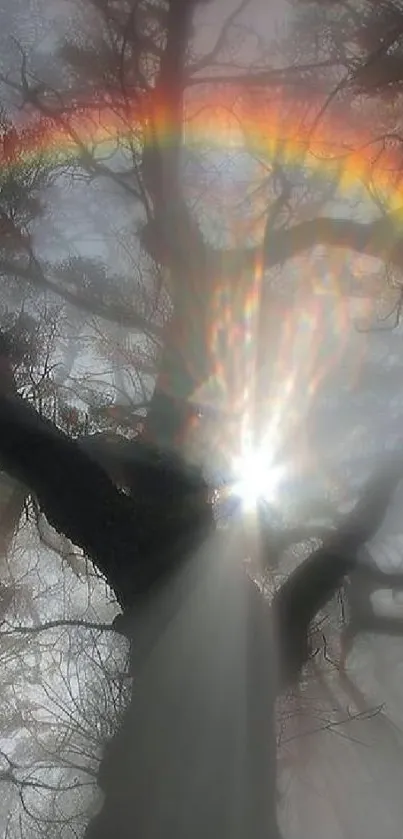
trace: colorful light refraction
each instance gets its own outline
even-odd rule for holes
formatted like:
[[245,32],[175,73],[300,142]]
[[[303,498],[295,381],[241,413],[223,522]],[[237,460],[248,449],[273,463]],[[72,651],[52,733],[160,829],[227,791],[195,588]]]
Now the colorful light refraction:
[[[239,443],[234,447],[233,433],[223,432],[222,447],[231,458],[256,421],[256,405],[263,390],[265,403],[257,406],[261,416],[269,418],[261,436],[272,450],[276,449],[278,440],[303,424],[301,420],[320,384],[340,362],[349,339],[349,311],[342,285],[343,273],[362,274],[364,290],[367,265],[360,271],[358,257],[353,258],[341,248],[329,255],[322,276],[318,276],[317,263],[298,265],[301,292],[285,305],[272,303],[268,323],[262,325],[260,308],[262,289],[263,265],[257,256],[252,276],[244,277],[243,269],[227,271],[224,263],[209,303],[209,332],[206,343],[210,358],[211,380],[202,382],[194,396],[194,401],[212,404],[218,399],[230,414],[241,417],[235,434]],[[367,190],[369,182],[382,194],[384,207],[395,213],[398,226],[403,205],[402,156],[399,144],[382,147],[349,116],[337,119],[327,112],[312,131],[315,102],[300,102],[272,89],[254,100],[246,91],[234,89],[187,100],[183,126],[172,125],[164,103],[153,103],[153,130],[162,145],[170,143],[175,134],[180,135],[187,146],[224,152],[245,150],[252,155],[259,155],[269,166],[275,162],[336,183],[340,200],[358,199],[367,214],[374,211]],[[89,104],[78,103],[50,116],[37,118],[4,133],[0,165],[11,168],[22,166],[40,157],[50,164],[81,157],[86,148],[101,157],[130,141],[141,149],[150,137],[150,106],[142,108],[137,98],[131,103],[110,95],[107,102],[100,96]],[[267,386],[260,342],[265,328],[268,336]],[[180,348],[189,365],[197,365],[199,347]],[[189,317],[185,343],[194,341]],[[355,377],[360,359],[353,358],[351,375]],[[197,305],[192,315],[197,318]]]
[[306,104],[271,90],[254,102],[247,99],[244,91],[226,89],[226,93],[210,94],[204,100],[194,99],[189,103],[183,127],[171,125],[164,104],[153,104],[153,132],[150,132],[150,108],[142,108],[137,97],[132,104],[120,96],[98,96],[93,102],[70,104],[65,111],[47,109],[49,115],[32,118],[3,133],[0,163],[9,166],[18,165],[39,155],[58,160],[78,157],[87,145],[91,149],[101,146],[106,151],[115,149],[117,142],[129,138],[140,146],[155,134],[161,143],[169,143],[173,135],[180,132],[188,146],[206,146],[228,151],[243,148],[261,155],[268,161],[280,160],[284,165],[302,167],[323,177],[337,177],[340,190],[349,193],[363,191],[369,180],[382,190],[390,212],[399,210],[403,205],[402,154],[399,142],[386,144],[382,138],[377,141],[361,127],[354,126],[344,114],[343,119],[325,115],[312,133],[312,113],[315,103]]

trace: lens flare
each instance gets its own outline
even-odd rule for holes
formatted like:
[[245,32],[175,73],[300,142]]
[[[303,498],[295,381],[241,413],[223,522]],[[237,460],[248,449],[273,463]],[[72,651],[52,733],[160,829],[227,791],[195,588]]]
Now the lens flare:
[[284,472],[284,467],[275,464],[260,451],[254,451],[234,459],[233,468],[236,479],[232,489],[232,494],[240,498],[245,509],[252,510],[260,499],[270,502],[275,499],[278,487]]

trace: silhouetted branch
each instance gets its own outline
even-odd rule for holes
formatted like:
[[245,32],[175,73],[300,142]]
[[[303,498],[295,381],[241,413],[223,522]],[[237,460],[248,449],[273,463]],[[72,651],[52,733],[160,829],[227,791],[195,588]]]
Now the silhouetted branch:
[[[247,87],[249,89],[256,87],[284,86],[288,84],[292,86],[303,86],[307,89],[310,85],[304,73],[313,73],[337,66],[337,62],[331,59],[318,62],[314,62],[304,65],[298,65],[277,69],[269,68],[262,70],[253,70],[249,72],[217,73],[205,76],[198,76],[193,66],[190,67],[189,75],[186,79],[186,86],[222,84],[222,85]],[[312,89],[317,89],[317,81],[316,86],[312,85]]]
[[298,680],[302,667],[309,657],[309,644],[308,635],[311,622],[337,592],[344,580],[357,566],[359,549],[376,534],[382,524],[393,493],[403,477],[403,460],[401,456],[383,465],[369,479],[352,511],[344,517],[337,529],[320,549],[316,550],[291,573],[275,595],[273,601],[273,614],[280,669],[280,689]]
[[[334,218],[320,217],[305,221],[288,228],[277,229],[271,232],[267,231],[264,255],[266,269],[271,268],[305,252],[318,245],[325,245],[336,248],[346,248],[391,263],[402,270],[403,263],[402,217],[400,213],[392,213],[369,223]],[[229,250],[223,258],[223,252],[216,252],[217,265],[226,258],[230,264],[239,265],[243,260],[248,267],[255,265],[258,252],[256,248]]]
[[[203,540],[214,523],[205,485],[196,483],[192,470],[181,472],[180,459],[176,458],[171,468],[169,455],[161,456],[151,447],[145,447],[145,455],[140,452],[138,477],[134,463],[132,471],[136,488],[132,499],[117,489],[104,470],[81,446],[42,417],[24,399],[0,396],[0,462],[5,470],[18,479],[34,494],[50,525],[80,547],[105,577],[123,608],[134,603],[162,580],[174,567],[181,563],[198,541]],[[144,481],[147,485],[145,494],[158,503],[165,481],[165,508],[156,515],[155,503],[141,504]],[[179,501],[180,510],[175,510],[175,504]]]
[[225,45],[228,36],[232,26],[238,17],[250,4],[252,0],[240,0],[239,4],[236,7],[228,16],[224,22],[217,37],[214,45],[210,51],[200,59],[192,63],[190,68],[187,72],[187,76],[194,74],[214,63],[220,52]]
[[17,634],[38,634],[38,633],[60,627],[81,627],[89,630],[110,631],[115,631],[112,623],[94,622],[78,619],[59,619],[45,622],[35,626],[23,626],[13,627],[12,629],[0,631],[0,638],[6,636],[8,637]]
[[81,547],[105,576],[123,605],[130,592],[125,589],[125,566],[129,555],[133,564],[141,563],[138,549],[141,532],[141,525],[136,516],[134,506],[126,496],[117,490],[101,467],[94,461],[73,441],[49,422],[38,415],[32,407],[19,398],[0,396],[0,462],[10,474],[18,479],[34,493],[50,524],[63,533],[75,544]]

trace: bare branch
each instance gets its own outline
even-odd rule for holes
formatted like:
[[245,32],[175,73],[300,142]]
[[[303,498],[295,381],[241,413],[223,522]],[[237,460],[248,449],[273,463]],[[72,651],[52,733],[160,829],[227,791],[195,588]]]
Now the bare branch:
[[238,5],[226,19],[223,25],[212,49],[202,58],[192,64],[188,71],[188,75],[198,72],[213,63],[219,54],[221,50],[225,45],[227,37],[233,24],[238,17],[250,4],[252,0],[241,0]]
[[315,551],[290,574],[273,599],[274,621],[280,666],[280,686],[283,687],[298,680],[303,665],[309,657],[308,631],[312,620],[337,592],[344,580],[357,566],[359,549],[376,534],[383,522],[392,496],[403,477],[403,457],[399,456],[382,465],[371,477],[365,486],[359,500],[351,512],[345,516],[340,525],[321,548]]
[[94,622],[78,619],[62,619],[58,620],[48,621],[36,626],[22,626],[14,627],[9,630],[0,630],[0,637],[7,637],[19,634],[36,634],[56,628],[63,627],[78,627],[90,630],[109,631],[115,631],[112,623]]
[[[137,329],[155,339],[162,336],[162,328],[137,313],[129,310],[126,304],[111,303],[109,300],[107,304],[100,299],[96,299],[94,295],[87,295],[78,289],[73,291],[63,285],[63,276],[57,277],[55,268],[51,269],[47,272],[32,254],[29,264],[3,258],[0,261],[0,272],[4,275],[14,276],[34,284],[38,287],[50,291],[81,310],[90,314],[132,329]],[[51,270],[54,276],[48,275]]]
[[[4,468],[17,478],[35,494],[51,525],[63,533],[75,544],[81,547],[105,576],[121,604],[133,600],[133,570],[139,562],[139,585],[147,566],[146,558],[140,559],[139,546],[143,529],[131,500],[118,491],[102,469],[72,440],[50,423],[38,415],[35,410],[21,399],[0,396],[0,460]],[[153,567],[149,560],[149,573]],[[126,565],[130,556],[130,568]],[[146,566],[141,570],[144,561]]]
[[308,88],[309,84],[306,78],[302,78],[304,73],[314,73],[321,70],[337,66],[336,62],[332,60],[327,60],[320,62],[315,62],[311,64],[290,66],[282,69],[274,69],[268,68],[260,71],[256,70],[245,73],[238,72],[222,74],[215,73],[208,76],[189,75],[186,79],[186,87],[200,85],[231,85],[251,88],[256,87],[287,85],[303,85]]
[[[273,231],[267,233],[264,255],[265,267],[270,268],[282,263],[316,246],[321,245],[337,248],[349,249],[395,265],[398,269],[403,269],[402,212],[397,212],[368,223],[328,217],[320,217],[297,224],[292,227]],[[224,257],[230,264],[239,265],[242,261],[252,269],[260,252],[258,248],[228,250]],[[215,259],[223,261],[222,252],[217,251]]]

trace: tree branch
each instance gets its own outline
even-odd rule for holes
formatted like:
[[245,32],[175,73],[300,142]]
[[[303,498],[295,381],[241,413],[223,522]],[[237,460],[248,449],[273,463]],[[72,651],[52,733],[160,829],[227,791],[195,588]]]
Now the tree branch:
[[[314,73],[326,69],[339,66],[337,61],[330,59],[319,62],[313,62],[312,64],[291,66],[279,69],[267,68],[259,71],[255,70],[243,73],[239,72],[203,76],[193,75],[198,69],[197,65],[189,67],[189,73],[185,83],[187,87],[199,85],[210,86],[219,84],[247,88],[286,85],[294,86],[303,85],[306,91],[309,84],[306,78],[302,78],[304,73]],[[317,90],[317,81],[316,86],[312,83],[312,89]]]
[[298,681],[302,667],[309,657],[309,645],[308,638],[309,626],[319,611],[324,608],[343,583],[344,578],[354,570],[359,560],[359,549],[375,535],[383,523],[392,496],[403,477],[403,458],[400,456],[383,464],[370,478],[364,488],[359,500],[351,512],[344,517],[335,533],[330,535],[323,547],[315,551],[290,574],[273,598],[273,612],[280,670],[280,688]]
[[63,627],[81,627],[89,630],[110,631],[115,631],[114,627],[112,623],[94,622],[78,619],[62,619],[56,620],[48,621],[36,626],[22,626],[14,627],[9,630],[4,630],[0,631],[0,638],[6,636],[11,636],[17,634],[36,634],[56,628]]
[[36,258],[31,259],[30,263],[25,265],[19,262],[2,258],[0,262],[0,272],[5,275],[13,276],[34,284],[38,287],[49,291],[60,297],[67,302],[83,311],[100,318],[120,324],[125,327],[135,329],[145,333],[155,338],[162,336],[162,328],[146,319],[139,314],[129,309],[126,304],[112,303],[104,303],[101,299],[85,294],[78,289],[74,291],[63,286],[63,278],[49,278]]
[[210,51],[200,59],[192,63],[192,64],[186,74],[191,75],[209,66],[214,62],[225,45],[228,36],[232,26],[241,13],[249,6],[252,0],[241,0],[238,4],[225,20],[217,37],[214,45]]
[[[264,253],[265,268],[269,269],[301,254],[316,246],[325,246],[348,249],[392,264],[403,270],[403,217],[400,211],[367,223],[344,219],[321,217],[302,222],[290,228],[267,232]],[[247,268],[253,269],[262,250],[258,248],[228,250],[224,255],[229,265],[239,266],[243,262]],[[214,264],[222,265],[223,257],[222,251],[216,251],[213,258]]]
[[153,564],[148,557],[141,557],[140,548],[143,526],[130,499],[116,489],[100,466],[87,456],[78,444],[36,413],[34,409],[18,397],[14,398],[0,395],[0,460],[4,468],[34,493],[50,524],[83,549],[106,578],[122,606],[133,601],[137,584],[139,594],[153,575]]
[[[116,488],[102,467],[81,446],[42,417],[21,398],[0,395],[0,461],[4,469],[24,484],[35,496],[49,523],[83,550],[105,577],[123,609],[134,604],[156,587],[186,559],[192,549],[201,543],[213,526],[213,516],[204,484],[195,489],[193,478],[179,458],[179,466],[172,465],[169,454],[162,460],[160,469],[155,466],[162,453],[146,447],[138,471],[133,475],[136,486],[131,498]],[[158,515],[154,503],[147,502],[147,493],[160,502]],[[176,482],[173,477],[179,468],[180,475]],[[142,494],[146,494],[146,503],[142,503]],[[161,497],[165,499],[161,511]],[[160,493],[165,485],[165,495]]]
[[[403,268],[403,246],[401,220],[397,214],[381,218],[369,223],[355,222],[349,219],[318,218],[303,222],[287,230],[276,231],[272,236],[268,236],[265,257],[267,268],[293,257],[317,245],[326,245],[332,247],[349,249],[382,260],[391,262],[401,269]],[[399,220],[400,224],[395,223]]]

